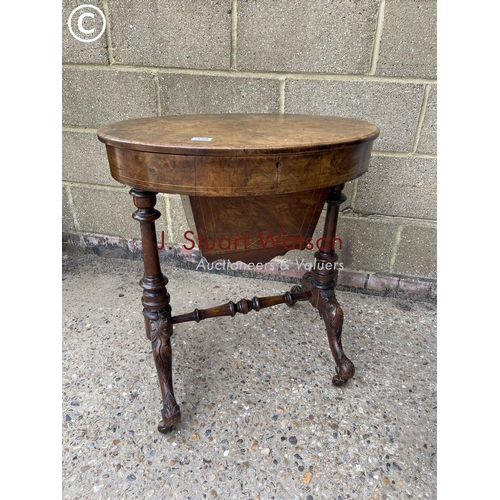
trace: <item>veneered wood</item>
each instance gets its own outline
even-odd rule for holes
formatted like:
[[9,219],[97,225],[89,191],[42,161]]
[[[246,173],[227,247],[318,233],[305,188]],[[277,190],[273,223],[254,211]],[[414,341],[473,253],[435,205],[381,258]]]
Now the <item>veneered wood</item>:
[[[349,379],[353,377],[355,370],[354,364],[348,359],[343,350],[341,339],[343,320],[343,312],[335,296],[335,288],[338,276],[338,270],[334,264],[339,259],[332,246],[315,252],[315,265],[310,273],[306,273],[302,280],[303,284],[309,282],[302,291],[312,291],[310,302],[319,312],[324,321],[330,348],[336,364],[336,374],[332,379],[333,385],[342,385]],[[346,198],[342,192],[343,184],[332,187],[327,202],[327,213],[322,237],[328,242],[335,235],[338,221],[339,207]]]
[[107,146],[108,158],[113,178],[119,182],[145,190],[186,195],[215,196],[252,196],[289,193],[321,188],[350,181],[362,175],[368,168],[372,146],[371,142],[330,151],[312,152],[301,154],[246,157],[205,157],[189,155],[171,155],[130,150]]
[[[373,141],[378,135],[378,127],[362,121],[343,118],[294,115],[195,115],[129,120],[104,126],[97,135],[106,145],[112,177],[130,187],[137,210],[133,216],[141,225],[145,277],[141,281],[147,337],[151,340],[162,396],[163,410],[159,430],[164,433],[181,420],[181,414],[173,392],[171,342],[173,324],[244,313],[286,302],[290,307],[298,300],[309,300],[323,318],[337,373],[331,381],[340,386],[354,375],[354,366],[344,353],[341,341],[343,313],[334,293],[338,272],[334,265],[338,258],[333,246],[340,204],[346,199],[342,192],[344,183],[361,175],[367,170]],[[262,248],[261,239],[250,238],[256,231],[284,238],[302,236],[302,244],[312,235],[326,198],[328,205],[323,237],[327,247],[316,251],[314,269],[303,276],[301,285],[282,295],[240,301],[172,317],[166,278],[160,268],[154,221],[161,215],[154,207],[158,192],[188,195],[188,218],[198,233],[210,238],[232,238],[248,236],[249,247],[243,253],[234,247],[221,252],[204,251],[209,262],[219,258],[264,261],[287,250],[285,243],[272,249]]]
[[144,275],[140,282],[143,292],[142,302],[144,307],[143,312],[147,336],[151,342],[162,396],[162,420],[158,425],[158,430],[165,433],[181,420],[181,412],[174,395],[172,373],[171,337],[173,332],[171,314],[170,297],[166,289],[169,280],[162,274],[159,261],[154,221],[160,217],[160,212],[154,209],[156,202],[156,193],[132,189],[130,193],[137,208],[132,217],[139,222],[141,226],[144,266]]
[[[378,135],[378,128],[364,121],[335,117],[292,115],[236,115],[200,115],[163,117],[129,120],[104,126],[98,132],[99,139],[107,145],[108,158],[113,178],[122,183],[139,189],[187,195],[212,196],[252,196],[298,192],[328,187],[355,179],[364,173],[368,167],[373,141]],[[213,139],[209,142],[191,141],[195,133]]]
[[221,156],[225,157],[273,155],[301,153],[341,148],[372,141],[377,138],[379,131],[377,127],[365,121],[341,117],[300,115],[262,114],[219,114],[215,115],[185,115],[132,119],[109,124],[102,127],[98,132],[99,139],[106,144],[123,149],[152,152],[175,155]]
[[211,318],[223,316],[235,316],[236,313],[246,314],[251,311],[258,311],[265,308],[285,303],[290,306],[294,305],[297,301],[308,300],[313,293],[309,290],[304,291],[298,291],[294,293],[287,292],[282,295],[259,298],[255,297],[251,300],[243,299],[235,303],[232,301],[226,304],[207,309],[196,309],[190,313],[172,317],[172,323],[174,324],[192,321],[200,322],[201,320]]
[[[209,263],[226,258],[234,261],[266,263],[276,256],[283,255],[293,249],[304,250],[312,237],[330,188],[308,191],[279,195],[236,197],[209,197],[189,196],[190,207],[185,207],[186,211],[192,214],[191,229],[195,234],[185,234],[186,241],[184,245],[186,249],[191,249],[195,240],[198,244],[198,248]],[[310,242],[308,248],[312,249],[315,244]]]

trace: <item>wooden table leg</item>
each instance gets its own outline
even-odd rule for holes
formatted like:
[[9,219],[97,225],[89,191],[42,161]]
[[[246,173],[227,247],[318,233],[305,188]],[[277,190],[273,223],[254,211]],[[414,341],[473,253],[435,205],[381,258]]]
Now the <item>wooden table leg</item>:
[[162,215],[155,208],[157,193],[135,189],[131,189],[130,193],[138,210],[133,214],[133,218],[141,224],[141,230],[144,266],[144,275],[140,282],[143,292],[142,303],[144,307],[143,311],[147,337],[152,341],[152,348],[161,390],[163,407],[162,412],[162,420],[158,425],[158,431],[167,433],[181,418],[181,412],[174,395],[172,379],[172,359],[170,338],[172,334],[171,308],[169,304],[170,298],[166,288],[168,280],[161,272],[154,221]]
[[347,198],[342,192],[344,183],[331,188],[327,203],[327,212],[323,234],[324,242],[324,248],[315,252],[315,264],[312,271],[305,274],[302,279],[302,286],[292,288],[292,292],[305,291],[312,291],[310,302],[318,311],[325,323],[329,343],[336,365],[336,374],[331,381],[335,385],[341,385],[354,376],[355,369],[354,364],[348,359],[343,350],[341,339],[343,320],[343,312],[335,296],[335,287],[338,276],[338,270],[336,264],[338,257],[334,250],[334,241],[338,219],[339,207]]

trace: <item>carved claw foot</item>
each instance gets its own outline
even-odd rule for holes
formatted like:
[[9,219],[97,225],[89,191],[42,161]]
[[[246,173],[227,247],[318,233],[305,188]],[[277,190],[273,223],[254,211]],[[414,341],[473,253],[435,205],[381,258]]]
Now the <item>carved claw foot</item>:
[[162,420],[158,425],[158,430],[163,433],[170,431],[174,425],[178,423],[181,419],[181,412],[174,395],[172,380],[172,362],[171,343],[170,338],[172,334],[172,325],[170,311],[159,311],[158,313],[148,314],[147,319],[152,344],[153,354],[156,366],[161,390],[163,407],[162,412]]
[[354,364],[347,358],[341,363],[340,370],[338,366],[334,366],[337,373],[332,379],[332,384],[336,386],[341,386],[347,382],[347,380],[353,377],[355,370]]
[[331,351],[335,361],[336,365],[335,369],[337,373],[332,379],[332,384],[336,386],[340,386],[346,383],[348,379],[353,378],[355,371],[354,364],[348,359],[343,350],[341,339],[343,320],[343,312],[332,291],[331,290],[322,292],[322,300],[320,304],[319,311],[324,320],[327,332],[328,339]]
[[167,401],[164,401],[163,405],[162,416],[162,421],[159,422],[158,426],[158,430],[163,433],[167,433],[172,430],[174,425],[180,422],[181,418],[181,414],[180,409],[173,396],[167,395]]

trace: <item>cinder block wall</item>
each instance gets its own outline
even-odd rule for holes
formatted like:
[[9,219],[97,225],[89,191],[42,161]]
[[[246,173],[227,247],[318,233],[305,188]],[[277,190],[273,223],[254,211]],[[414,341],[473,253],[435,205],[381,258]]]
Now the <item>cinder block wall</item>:
[[[256,112],[340,115],[368,120],[379,126],[381,133],[376,143],[369,173],[346,186],[347,201],[342,207],[338,236],[344,241],[339,261],[361,285],[412,287],[412,283],[434,283],[436,275],[436,0],[108,0],[92,2],[107,16],[106,33],[96,42],[84,43],[72,38],[66,21],[78,2],[63,0],[63,228],[64,238],[74,244],[136,247],[140,235],[138,224],[130,218],[134,207],[127,188],[110,178],[104,146],[96,139],[96,131],[102,124],[129,118],[174,114]],[[158,233],[164,231],[167,244],[175,249],[186,243],[183,234],[188,227],[178,195],[159,195],[158,208],[164,215],[158,222]],[[312,255],[300,251],[300,257],[312,261]],[[297,251],[286,256],[295,259]]]

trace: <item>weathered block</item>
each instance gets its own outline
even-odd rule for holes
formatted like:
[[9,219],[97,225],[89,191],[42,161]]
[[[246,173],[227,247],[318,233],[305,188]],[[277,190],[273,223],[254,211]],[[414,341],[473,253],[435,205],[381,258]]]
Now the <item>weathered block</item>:
[[62,97],[63,124],[68,125],[98,128],[104,124],[125,119],[153,116],[157,114],[156,91],[152,75],[144,72],[107,70],[98,68],[65,68],[63,72]]
[[74,231],[74,221],[72,216],[68,198],[66,188],[65,186],[62,186],[62,231]]
[[[139,239],[141,236],[139,223],[132,219],[132,213],[136,210],[132,198],[126,189],[121,190],[90,188],[79,186],[72,186],[71,192],[80,231],[90,234],[113,236],[119,236],[124,238]],[[157,224],[158,234],[164,228],[161,223]],[[160,208],[160,212],[165,211]]]
[[354,206],[356,210],[366,213],[428,219],[435,219],[437,215],[437,167],[436,160],[432,158],[406,157],[395,157],[373,156],[370,168],[367,173],[358,180],[357,193]]
[[[63,63],[82,63],[109,64],[106,36],[105,32],[98,40],[90,42],[83,42],[75,38],[71,33],[68,26],[68,21],[73,10],[83,5],[82,2],[75,0],[63,0],[62,21],[62,59]],[[81,8],[72,16],[71,25],[76,36],[88,40],[99,34],[103,25],[103,21],[98,12],[91,8]],[[82,25],[85,30],[96,30],[95,34],[88,34],[80,33],[78,29],[78,20],[81,15],[87,13],[93,14],[95,18],[85,17],[82,21]],[[103,2],[100,0],[91,3],[103,12]]]
[[380,45],[379,58],[377,62],[376,71],[377,75],[404,77],[436,78],[437,64],[437,0],[386,0],[385,7],[384,25]]
[[429,94],[419,141],[417,152],[422,153],[437,154],[437,86],[432,85]]
[[343,214],[339,219],[339,228],[336,235],[342,239],[342,250],[338,251],[339,259],[345,269],[372,272],[383,274],[391,272],[391,258],[395,247],[398,224],[389,220],[372,217],[359,217]]
[[111,35],[113,43],[113,55],[116,63],[131,65],[166,67],[215,69],[226,69],[230,68],[231,46],[231,0],[206,1],[188,0],[171,0],[159,2],[155,0],[138,1],[130,0],[109,0]]
[[278,113],[279,83],[276,79],[249,78],[196,75],[164,74],[159,76],[161,106],[163,115],[214,113]]
[[432,278],[437,278],[437,232],[435,226],[409,225],[404,226],[401,232],[401,237],[397,249],[393,272],[405,276]]
[[373,274],[369,276],[367,284],[367,289],[373,291],[382,292],[386,292],[390,291],[392,292],[396,290],[398,286],[399,278],[388,276],[381,276]]
[[191,246],[190,242],[184,237],[184,233],[190,229],[186,217],[181,198],[179,195],[170,194],[165,196],[168,197],[168,204],[170,211],[172,237],[171,242],[175,246],[182,246],[184,245]]
[[378,0],[361,0],[354,3],[347,0],[328,2],[322,0],[304,1],[275,0],[271,2],[247,1],[238,1],[237,62],[238,69],[254,70],[298,72],[340,73],[349,74],[366,73],[370,70],[373,41],[377,20]]
[[425,299],[430,297],[430,289],[432,285],[431,283],[425,281],[421,281],[414,279],[401,279],[399,282],[398,290],[409,297]]
[[343,270],[339,272],[338,279],[338,285],[342,285],[359,290],[364,290],[366,282],[368,277],[367,273],[352,271]]
[[388,151],[411,152],[424,92],[424,86],[419,84],[365,81],[349,81],[292,79],[286,82],[285,93],[285,113],[291,113],[325,115],[336,115],[366,120],[378,126],[381,134],[374,144],[374,151]]
[[98,141],[96,132],[63,131],[62,144],[62,178],[67,181],[116,186],[122,185],[111,178],[105,145]]

